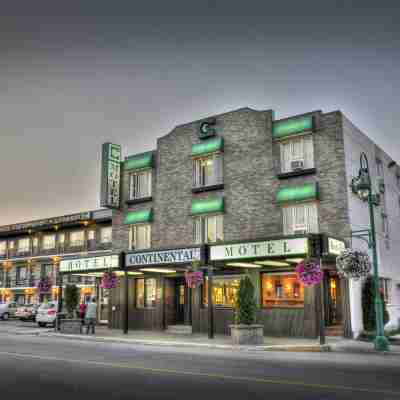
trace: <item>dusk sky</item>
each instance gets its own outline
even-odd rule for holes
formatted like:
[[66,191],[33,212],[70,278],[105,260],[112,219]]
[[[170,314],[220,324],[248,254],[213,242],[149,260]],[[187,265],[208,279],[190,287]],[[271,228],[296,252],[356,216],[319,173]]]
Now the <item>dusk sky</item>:
[[275,109],[276,119],[319,109],[325,112],[339,109],[395,159],[400,162],[400,26],[400,3],[396,1],[238,1],[233,0],[139,1],[15,1],[2,2],[0,21],[0,167],[2,184],[0,195],[0,225],[99,208],[100,166],[101,144],[107,141],[122,144],[123,156],[154,149],[157,137],[167,134],[175,125],[246,106],[256,109]]

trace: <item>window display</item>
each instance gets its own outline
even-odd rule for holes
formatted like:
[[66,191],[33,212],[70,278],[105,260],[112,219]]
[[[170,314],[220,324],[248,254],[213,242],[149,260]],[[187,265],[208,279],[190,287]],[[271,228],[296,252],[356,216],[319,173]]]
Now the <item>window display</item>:
[[299,283],[295,274],[262,274],[262,301],[263,307],[269,308],[270,307],[304,307],[304,287]]

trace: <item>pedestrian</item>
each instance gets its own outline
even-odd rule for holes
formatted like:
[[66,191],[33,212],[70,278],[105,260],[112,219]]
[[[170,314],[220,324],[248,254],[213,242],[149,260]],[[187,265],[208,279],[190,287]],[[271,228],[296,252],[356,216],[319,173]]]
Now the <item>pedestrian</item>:
[[96,299],[92,298],[90,302],[87,304],[85,314],[86,334],[89,334],[90,328],[93,334],[95,334],[95,329],[97,312],[97,308]]
[[86,310],[86,305],[84,301],[83,300],[79,307],[79,316],[82,322],[82,325],[84,325],[84,322]]

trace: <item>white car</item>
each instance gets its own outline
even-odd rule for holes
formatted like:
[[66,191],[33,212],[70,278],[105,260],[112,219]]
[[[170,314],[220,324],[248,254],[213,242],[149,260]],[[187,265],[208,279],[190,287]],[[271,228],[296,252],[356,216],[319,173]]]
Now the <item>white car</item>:
[[8,320],[10,317],[14,317],[17,307],[17,303],[13,302],[8,302],[4,303],[0,303],[0,319],[4,320]]
[[39,327],[44,327],[49,324],[50,325],[55,326],[57,315],[57,310],[58,306],[57,302],[48,302],[46,303],[42,303],[39,307],[37,311],[36,318],[36,323],[37,321]]

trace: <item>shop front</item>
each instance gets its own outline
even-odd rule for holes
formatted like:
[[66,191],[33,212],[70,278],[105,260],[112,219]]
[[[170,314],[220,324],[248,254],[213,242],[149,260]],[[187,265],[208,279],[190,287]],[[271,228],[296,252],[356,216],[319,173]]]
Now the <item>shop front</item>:
[[108,324],[111,319],[110,315],[113,311],[110,307],[110,300],[111,292],[116,289],[107,289],[102,287],[101,283],[104,272],[112,271],[119,277],[123,276],[121,259],[121,255],[106,253],[107,254],[80,258],[71,258],[61,260],[59,269],[60,275],[60,281],[63,287],[68,284],[75,284],[80,290],[80,303],[88,303],[92,298],[96,299],[98,306],[98,321],[103,324]]

